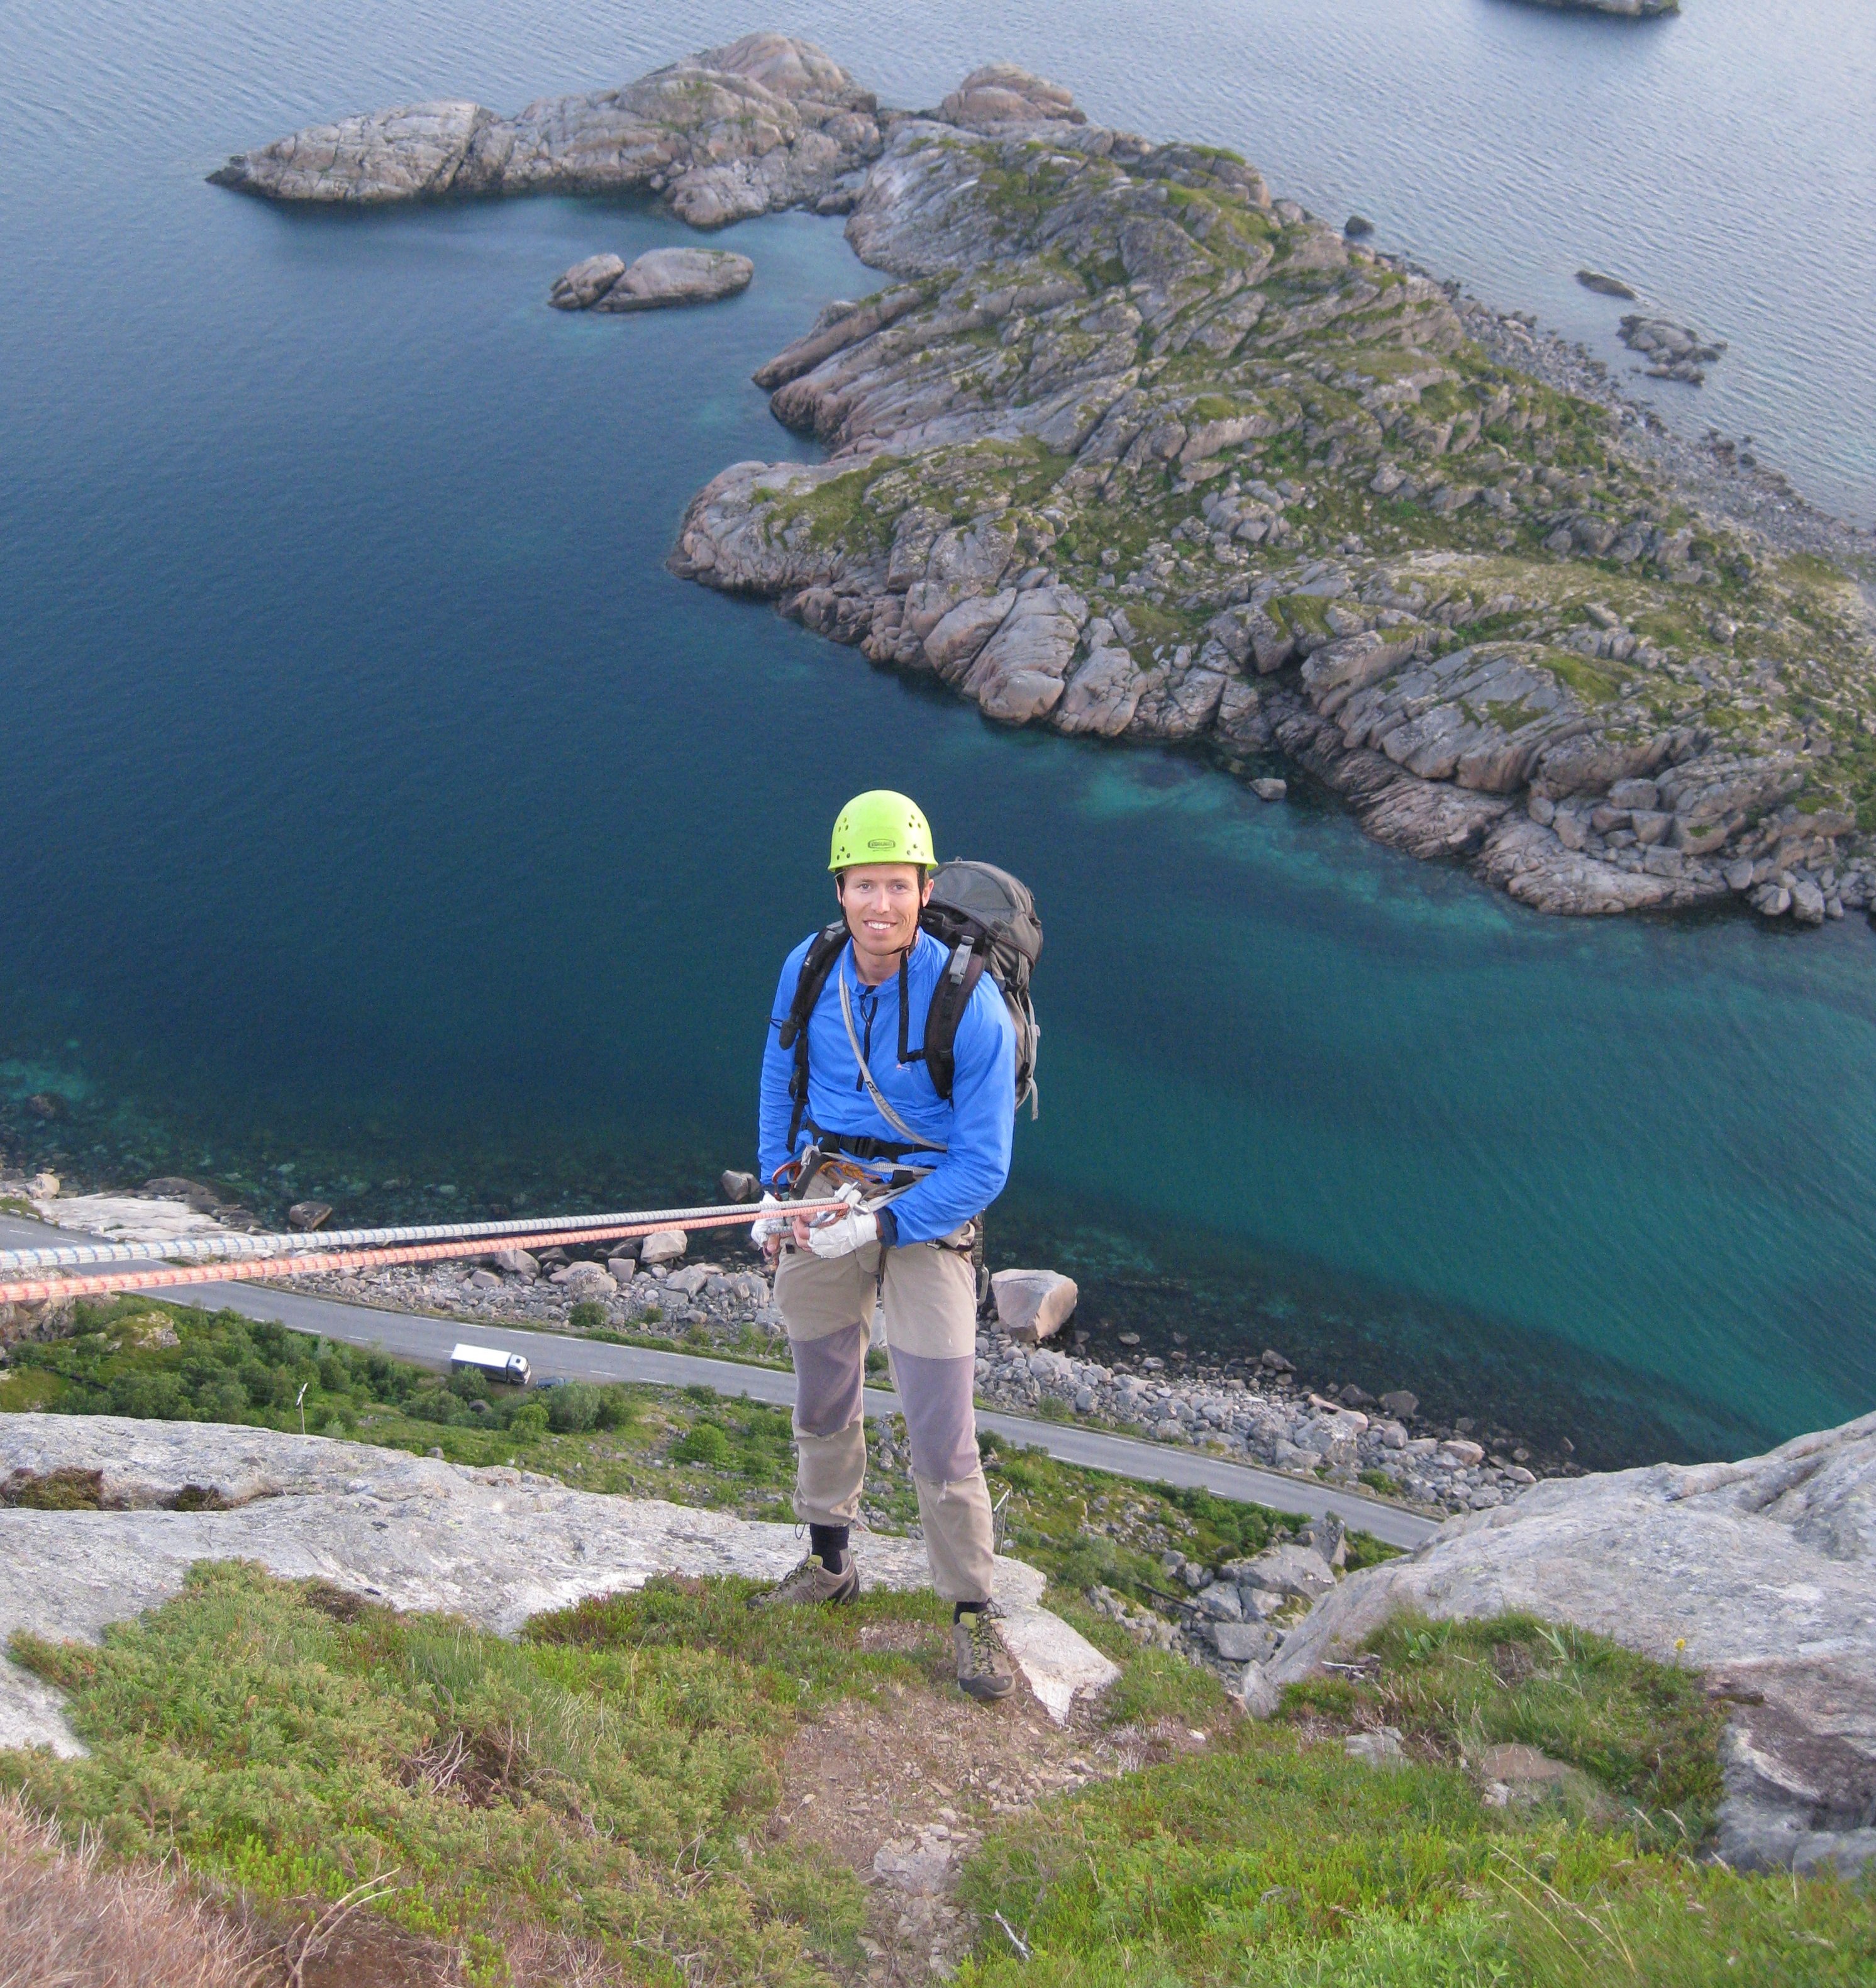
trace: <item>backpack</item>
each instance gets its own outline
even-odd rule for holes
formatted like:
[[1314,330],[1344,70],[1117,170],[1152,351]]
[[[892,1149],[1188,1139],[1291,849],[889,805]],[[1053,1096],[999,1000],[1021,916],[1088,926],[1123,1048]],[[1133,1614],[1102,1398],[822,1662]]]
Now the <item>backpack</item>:
[[[950,1100],[955,1076],[955,1032],[979,980],[988,970],[1003,997],[1016,1032],[1016,1107],[1028,1101],[1033,1120],[1039,1112],[1036,1072],[1039,1030],[1029,992],[1030,975],[1042,949],[1043,932],[1030,891],[1013,875],[988,864],[958,860],[942,864],[935,872],[930,899],[921,914],[920,927],[946,945],[952,956],[931,996],[922,1045],[916,1053],[908,1048],[905,962],[901,963],[898,1060],[902,1063],[923,1059],[938,1097]],[[829,925],[810,942],[779,1039],[780,1047],[795,1051],[789,1089],[795,1105],[789,1141],[792,1150],[805,1114],[808,1094],[808,1023],[849,935],[843,919]],[[840,1144],[858,1157],[897,1158],[904,1149],[887,1150],[884,1141],[843,1139]]]

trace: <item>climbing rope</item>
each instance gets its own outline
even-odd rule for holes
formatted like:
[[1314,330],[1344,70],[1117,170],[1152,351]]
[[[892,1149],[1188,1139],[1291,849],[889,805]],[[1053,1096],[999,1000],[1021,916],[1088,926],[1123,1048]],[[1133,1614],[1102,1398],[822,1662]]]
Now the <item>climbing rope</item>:
[[[0,1252],[0,1303],[27,1303],[225,1281],[271,1278],[492,1255],[511,1249],[531,1249],[644,1237],[664,1230],[727,1228],[762,1219],[759,1208],[742,1204],[590,1215],[303,1233],[193,1236],[154,1242],[86,1243]],[[825,1200],[789,1204],[790,1215],[845,1211],[843,1202]],[[63,1271],[68,1274],[23,1277],[8,1273]],[[84,1274],[68,1273],[87,1266],[109,1266]]]

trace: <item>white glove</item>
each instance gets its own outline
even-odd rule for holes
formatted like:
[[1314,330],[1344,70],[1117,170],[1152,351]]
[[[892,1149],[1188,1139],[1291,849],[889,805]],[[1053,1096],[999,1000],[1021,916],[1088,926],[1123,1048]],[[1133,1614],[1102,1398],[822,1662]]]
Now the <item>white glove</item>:
[[792,1225],[786,1203],[766,1191],[759,1205],[759,1215],[752,1226],[751,1240],[762,1246],[787,1236]]
[[861,1190],[852,1184],[840,1190],[837,1198],[849,1204],[846,1212],[810,1229],[809,1246],[813,1255],[825,1259],[835,1259],[850,1254],[877,1240],[879,1229],[876,1215],[858,1205]]

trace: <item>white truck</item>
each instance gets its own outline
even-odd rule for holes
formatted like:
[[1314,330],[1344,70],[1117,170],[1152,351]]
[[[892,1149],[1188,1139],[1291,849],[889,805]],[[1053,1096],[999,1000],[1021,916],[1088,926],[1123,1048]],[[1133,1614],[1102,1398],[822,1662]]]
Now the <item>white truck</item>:
[[526,1388],[530,1384],[531,1372],[529,1361],[524,1355],[459,1342],[452,1349],[450,1364],[451,1373],[475,1372],[487,1379]]

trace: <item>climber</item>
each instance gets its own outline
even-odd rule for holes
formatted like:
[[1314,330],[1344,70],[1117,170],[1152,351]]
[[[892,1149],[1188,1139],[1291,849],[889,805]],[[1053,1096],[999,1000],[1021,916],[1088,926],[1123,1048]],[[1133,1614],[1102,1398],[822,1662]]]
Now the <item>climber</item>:
[[[976,1440],[973,1398],[979,1218],[1006,1183],[1015,1109],[1016,1030],[999,987],[985,972],[961,1002],[938,991],[952,951],[920,925],[935,862],[926,817],[903,795],[874,790],[851,800],[835,823],[830,859],[842,917],[794,948],[783,965],[763,1058],[759,1114],[761,1175],[783,1195],[843,1198],[846,1212],[788,1218],[783,1199],[760,1229],[777,1259],[775,1289],[796,1367],[796,1515],[810,1529],[807,1557],[755,1605],[847,1602],[860,1590],[849,1531],[859,1512],[866,1460],[862,1388],[870,1331],[880,1327],[907,1427],[920,1518],[935,1591],[952,1604],[958,1684],[979,1700],[1006,1697],[1014,1683],[992,1604],[993,1519]],[[948,1048],[926,1060],[928,1019],[938,1035],[955,1024]]]

